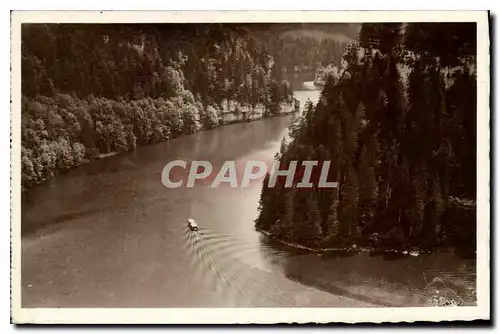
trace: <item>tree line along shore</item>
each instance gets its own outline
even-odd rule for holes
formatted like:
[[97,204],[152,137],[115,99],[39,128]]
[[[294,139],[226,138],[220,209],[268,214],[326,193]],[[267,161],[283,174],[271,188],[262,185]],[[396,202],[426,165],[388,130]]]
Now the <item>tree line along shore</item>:
[[338,72],[328,75],[317,106],[307,103],[303,116],[290,128],[290,142],[283,142],[276,158],[285,169],[290,161],[331,160],[329,180],[339,182],[338,189],[322,189],[315,185],[312,190],[294,187],[267,187],[267,182],[263,183],[258,217],[255,222],[255,227],[286,243],[317,249],[358,246],[374,249],[431,250],[441,247],[457,249],[461,254],[473,256],[476,248],[476,69],[476,33],[474,24],[429,23],[425,24],[363,24],[357,42],[351,45],[344,56],[345,66]]
[[93,24],[24,24],[22,30],[22,188],[29,189],[58,173],[80,165],[89,160],[127,151],[142,146],[234,122],[251,120],[296,111],[299,106],[293,98],[292,88],[284,76],[287,71],[296,72],[319,63],[331,61],[329,54],[338,58],[346,44],[307,37],[288,36],[268,25],[208,24]]

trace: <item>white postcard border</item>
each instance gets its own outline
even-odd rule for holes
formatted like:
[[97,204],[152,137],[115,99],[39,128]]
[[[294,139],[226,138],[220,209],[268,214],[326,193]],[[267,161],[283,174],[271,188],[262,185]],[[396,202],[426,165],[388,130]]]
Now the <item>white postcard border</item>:
[[[11,232],[12,318],[15,323],[148,323],[154,324],[179,323],[185,324],[269,323],[390,322],[397,322],[490,319],[490,313],[490,127],[490,93],[489,30],[488,13],[484,11],[77,11],[20,11],[11,13],[11,166]],[[352,308],[217,308],[117,309],[81,308],[77,309],[21,308],[21,186],[21,114],[20,110],[21,92],[21,58],[20,28],[22,23],[114,23],[139,23],[235,22],[317,22],[328,23],[387,22],[477,22],[477,84],[478,90],[477,109],[477,265],[477,291],[478,305],[474,307],[442,308],[372,308],[368,309]]]

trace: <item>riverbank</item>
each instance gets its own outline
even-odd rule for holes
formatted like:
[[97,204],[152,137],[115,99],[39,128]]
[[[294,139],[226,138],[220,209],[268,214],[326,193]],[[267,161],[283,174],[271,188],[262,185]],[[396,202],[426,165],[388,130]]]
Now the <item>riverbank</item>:
[[[275,237],[269,232],[261,230],[256,230],[274,242],[299,252],[288,259],[286,267],[286,275],[291,279],[327,292],[386,307],[412,306],[416,307],[429,306],[475,306],[477,302],[476,292],[475,267],[474,259],[463,260],[460,256],[444,249],[435,252],[421,251],[410,251],[390,249],[381,250],[353,246],[345,248],[313,248],[298,244],[285,241]],[[444,264],[436,260],[445,258]],[[394,264],[404,262],[403,266]]]
[[413,256],[418,256],[422,254],[430,254],[430,251],[419,250],[413,249],[404,250],[392,249],[388,249],[380,248],[380,249],[358,246],[354,244],[349,247],[334,247],[320,248],[322,247],[314,248],[310,247],[296,243],[289,242],[276,237],[270,232],[261,229],[257,229],[258,232],[263,234],[269,238],[285,246],[300,250],[318,254],[323,254],[335,252],[342,252],[357,253],[361,252],[372,253],[376,253],[395,254]]
[[471,252],[460,248],[446,246],[442,246],[434,248],[433,251],[429,250],[414,248],[403,249],[366,247],[360,246],[353,244],[347,247],[317,247],[315,248],[283,240],[273,235],[271,232],[260,229],[256,229],[256,231],[264,235],[275,242],[281,245],[300,251],[321,255],[326,255],[334,253],[349,253],[354,254],[361,253],[378,254],[376,255],[403,257],[410,256],[415,257],[426,254],[432,254],[438,252],[448,252],[455,253],[461,257],[466,258],[474,258],[476,254],[476,251]]
[[441,252],[434,254],[423,254],[417,257],[409,256],[394,257],[390,259],[383,256],[374,256],[366,251],[354,254],[330,254],[330,256],[317,256],[310,254],[299,254],[292,257],[288,262],[286,268],[287,277],[320,290],[385,307],[460,306],[474,306],[478,300],[475,291],[476,281],[475,276],[476,270],[474,261],[464,261],[452,253]]
[[[39,161],[33,155],[33,150],[23,148],[23,164],[22,189],[23,193],[38,186],[59,175],[88,164],[93,161],[107,159],[114,156],[131,152],[140,147],[156,144],[202,131],[212,130],[224,126],[240,123],[246,123],[272,117],[286,116],[301,111],[297,101],[293,99],[291,103],[280,103],[274,113],[269,113],[267,108],[259,105],[254,108],[250,108],[230,101],[223,104],[217,117],[218,121],[213,123],[212,127],[201,126],[203,119],[195,120],[199,125],[192,128],[190,132],[179,132],[162,136],[150,141],[139,143],[133,132],[127,132],[125,139],[134,143],[127,145],[120,145],[109,152],[102,153],[95,147],[90,148],[78,142],[71,144],[65,139],[52,142],[45,140],[38,146],[41,152]],[[168,121],[164,126],[173,126]],[[29,182],[25,182],[28,178]]]

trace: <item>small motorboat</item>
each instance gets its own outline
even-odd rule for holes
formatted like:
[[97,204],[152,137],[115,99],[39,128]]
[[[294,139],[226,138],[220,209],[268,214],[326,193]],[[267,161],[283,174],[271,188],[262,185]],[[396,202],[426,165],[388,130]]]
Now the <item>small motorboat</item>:
[[409,252],[410,255],[415,257],[418,256],[419,256],[419,252],[415,250],[413,250]]
[[198,231],[198,226],[194,219],[190,218],[187,220],[188,226],[192,231]]

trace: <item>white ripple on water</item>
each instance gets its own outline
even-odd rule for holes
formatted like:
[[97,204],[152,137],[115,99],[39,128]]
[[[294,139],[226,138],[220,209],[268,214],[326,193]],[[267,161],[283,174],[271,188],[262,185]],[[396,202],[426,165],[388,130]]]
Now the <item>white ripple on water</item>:
[[187,227],[185,231],[186,245],[193,256],[191,264],[195,267],[195,276],[223,295],[227,301],[241,301],[256,305],[263,303],[268,305],[270,301],[275,306],[286,307],[297,306],[296,300],[287,296],[265,280],[267,273],[251,263],[257,254],[263,250],[265,255],[272,256],[280,256],[279,252],[268,246],[255,244],[235,237],[216,232],[206,228],[202,228],[197,232],[191,232]]

